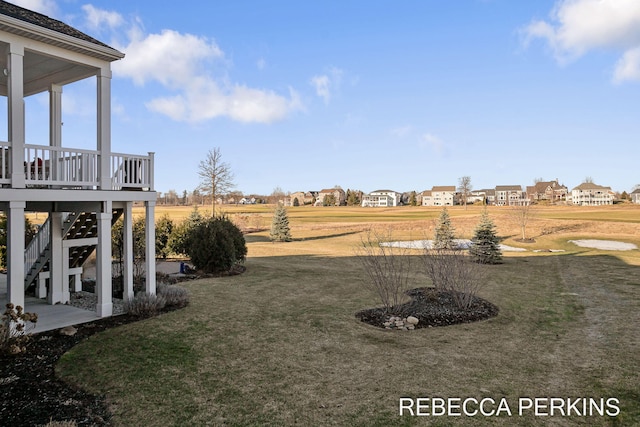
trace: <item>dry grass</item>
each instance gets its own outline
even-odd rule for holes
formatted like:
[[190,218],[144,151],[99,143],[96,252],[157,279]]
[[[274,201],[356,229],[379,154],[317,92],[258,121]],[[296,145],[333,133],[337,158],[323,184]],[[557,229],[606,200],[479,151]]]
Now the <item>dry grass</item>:
[[[355,320],[354,312],[379,304],[360,282],[363,274],[353,251],[366,228],[392,226],[396,239],[423,238],[439,211],[432,208],[404,208],[385,211],[354,209],[355,220],[349,216],[350,208],[291,208],[290,213],[294,243],[270,243],[266,232],[248,235],[247,273],[239,276],[188,282],[192,302],[188,308],[96,335],[64,356],[57,370],[65,378],[98,393],[106,393],[113,405],[117,425],[460,425],[615,425],[609,418],[515,417],[410,418],[398,416],[399,397],[506,397],[514,406],[519,397],[618,397],[621,402],[617,425],[640,424],[640,394],[637,374],[640,370],[640,280],[640,251],[617,253],[581,248],[566,243],[571,237],[605,238],[640,243],[639,221],[610,222],[603,211],[594,219],[550,219],[545,212],[532,222],[530,234],[538,240],[526,248],[566,248],[563,254],[506,253],[505,264],[493,266],[480,295],[501,307],[499,316],[484,322],[402,333],[377,329]],[[453,224],[463,237],[470,236],[481,209],[450,209]],[[522,247],[511,239],[518,231],[496,207],[490,211],[506,244]],[[417,288],[429,283],[421,273],[412,275]]]

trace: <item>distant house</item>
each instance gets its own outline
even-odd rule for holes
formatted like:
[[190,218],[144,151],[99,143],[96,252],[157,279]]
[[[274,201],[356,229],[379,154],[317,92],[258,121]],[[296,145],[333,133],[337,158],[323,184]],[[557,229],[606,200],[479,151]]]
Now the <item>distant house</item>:
[[322,206],[326,205],[325,198],[333,196],[335,202],[331,205],[342,206],[346,204],[346,194],[344,190],[340,188],[333,188],[331,189],[324,189],[319,192],[314,206]]
[[253,197],[242,197],[244,198],[240,199],[239,204],[256,204],[256,199]]
[[315,200],[318,193],[317,191],[309,191],[305,192],[300,191],[292,193],[286,200],[284,205],[293,206],[299,205],[300,206],[313,204]]
[[[489,190],[479,190],[475,191],[471,191],[468,196],[467,199],[467,203],[470,204],[478,203],[482,204],[483,203],[487,203],[487,191]],[[494,193],[495,193],[493,189],[492,191]]]
[[422,206],[453,206],[456,202],[456,186],[434,186],[431,191],[426,191],[422,193]]
[[499,206],[503,206],[522,205],[526,200],[523,193],[521,186],[517,185],[504,185],[502,186],[496,186],[495,191],[495,205]]
[[362,203],[362,207],[385,207],[398,206],[401,199],[402,194],[391,190],[377,190],[372,192],[367,195],[363,196]]
[[526,188],[527,198],[532,201],[538,201],[547,200],[553,203],[564,201],[566,201],[568,193],[568,188],[564,185],[559,184],[558,179],[554,181],[542,181],[538,182],[533,186],[529,186]]
[[473,193],[483,194],[484,196],[484,203],[488,205],[496,205],[495,201],[496,191],[495,189],[483,189]]
[[630,198],[633,203],[640,204],[640,188],[638,188],[633,191],[633,192],[630,193]]
[[613,202],[615,195],[611,188],[603,186],[590,182],[585,182],[572,189],[571,194],[571,200],[573,205],[588,206],[611,205]]

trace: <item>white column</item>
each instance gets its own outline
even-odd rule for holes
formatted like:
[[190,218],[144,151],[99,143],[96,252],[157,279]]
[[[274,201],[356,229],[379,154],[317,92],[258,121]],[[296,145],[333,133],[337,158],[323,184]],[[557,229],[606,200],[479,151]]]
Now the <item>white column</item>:
[[97,149],[100,153],[100,166],[99,175],[100,189],[111,190],[111,172],[110,168],[111,146],[111,71],[108,67],[100,70],[97,76]]
[[12,146],[11,151],[11,184],[12,188],[25,188],[25,170],[24,165],[25,157],[24,153],[25,135],[24,100],[24,79],[23,75],[24,51],[24,46],[11,43],[8,49],[7,61],[8,67],[8,139]]
[[49,117],[50,137],[50,145],[56,147],[62,147],[62,141],[62,86],[54,84],[51,84],[49,91],[49,95],[50,99],[49,106],[50,113]]
[[125,206],[123,222],[123,260],[124,264],[123,273],[123,300],[130,300],[134,297],[133,280],[133,262],[134,258],[133,245],[133,219],[132,208],[133,202],[126,202]]
[[16,306],[22,306],[24,309],[24,300],[25,274],[24,270],[25,230],[25,226],[24,211],[26,206],[26,202],[10,202],[7,218],[7,271],[7,294],[8,302],[12,303]]
[[47,297],[48,304],[64,303],[68,302],[68,291],[66,301],[64,295],[64,280],[65,278],[63,269],[64,255],[63,257],[62,224],[62,212],[50,212],[51,219],[50,228],[50,247],[51,255],[50,264],[49,291]]
[[[54,147],[62,147],[62,86],[54,84],[51,84],[49,91],[49,97],[50,95],[49,106],[50,113],[49,117],[50,139],[50,145]],[[59,153],[52,153],[51,160],[51,175],[56,179],[58,179],[58,163]]]
[[70,300],[70,271],[69,267],[70,261],[70,247],[63,247],[62,252],[62,265],[61,263],[62,271],[62,302],[67,304]]
[[151,295],[156,293],[156,268],[155,259],[156,255],[155,248],[155,201],[147,201],[145,204],[145,245],[146,251],[145,258],[146,264],[145,268],[146,274],[146,293]]
[[96,310],[99,317],[107,317],[111,316],[113,311],[112,302],[112,274],[111,251],[111,223],[112,217],[111,202],[105,202],[103,212],[97,212],[98,228],[98,239],[96,259],[96,291],[98,299]]

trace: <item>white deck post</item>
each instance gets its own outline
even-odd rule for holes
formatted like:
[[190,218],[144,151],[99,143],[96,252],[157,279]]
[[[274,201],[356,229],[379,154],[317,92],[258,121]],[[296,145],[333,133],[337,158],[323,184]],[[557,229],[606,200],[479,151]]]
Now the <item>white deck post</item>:
[[24,155],[25,133],[24,94],[24,79],[23,75],[24,53],[24,46],[11,43],[8,49],[7,61],[8,67],[8,138],[11,145],[11,184],[12,188],[25,188],[25,172],[24,163],[26,159]]
[[[62,86],[54,84],[51,84],[49,92],[50,97],[49,104],[50,113],[49,117],[50,137],[50,145],[54,147],[62,147]],[[53,152],[51,158],[50,172],[54,179],[58,179],[58,166],[59,152]]]
[[112,74],[109,67],[105,67],[100,70],[97,77],[97,149],[100,153],[99,174],[99,188],[103,190],[112,190],[110,163],[111,157],[111,78]]
[[63,261],[64,263],[62,236],[62,212],[51,212],[50,237],[50,245],[51,257],[50,266],[49,289],[47,300],[49,304],[64,303],[68,302],[68,293],[66,301],[64,295],[64,280]]
[[123,260],[124,264],[123,275],[123,299],[126,301],[133,299],[134,295],[133,282],[133,261],[135,255],[133,251],[133,225],[132,202],[126,202],[125,205],[123,223]]
[[26,202],[9,202],[9,211],[7,217],[7,228],[8,232],[7,239],[7,264],[8,268],[7,285],[7,294],[8,302],[24,307],[25,298],[24,294],[25,280],[24,272],[25,226],[24,212],[26,206]]
[[147,201],[145,204],[145,246],[146,250],[145,259],[146,264],[145,268],[146,274],[146,293],[151,295],[156,293],[156,268],[155,259],[156,255],[155,248],[155,201]]
[[[62,270],[62,302],[67,304],[70,300],[70,270],[69,266],[70,262],[70,252],[68,247],[63,247],[62,252],[62,262],[61,266]],[[62,236],[61,243],[63,242],[64,236]]]
[[112,215],[111,202],[104,202],[104,212],[97,212],[98,226],[98,238],[96,266],[96,291],[98,299],[96,310],[99,317],[107,317],[111,316],[113,312],[112,299],[112,273],[111,250],[111,225]]
[[155,154],[154,152],[148,152],[149,159],[149,168],[148,172],[149,176],[148,178],[149,182],[149,191],[154,191],[154,174],[155,162],[154,158]]

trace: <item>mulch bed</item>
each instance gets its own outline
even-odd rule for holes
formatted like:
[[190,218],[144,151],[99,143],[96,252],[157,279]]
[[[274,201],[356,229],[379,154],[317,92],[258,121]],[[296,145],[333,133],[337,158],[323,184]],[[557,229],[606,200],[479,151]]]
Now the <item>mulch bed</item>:
[[410,289],[406,294],[412,299],[408,302],[394,307],[388,312],[382,307],[367,309],[357,312],[356,317],[362,321],[377,327],[384,328],[384,323],[392,315],[404,317],[413,316],[419,319],[419,323],[415,327],[416,329],[474,322],[497,316],[499,310],[497,306],[479,297],[473,297],[471,305],[468,309],[461,309],[456,306],[453,294],[449,291],[439,291],[434,288],[425,288]]
[[[55,374],[55,366],[60,357],[75,345],[96,333],[115,327],[141,320],[138,316],[123,314],[73,326],[77,329],[76,335],[68,336],[60,334],[59,330],[48,331],[30,336],[26,344],[26,351],[17,355],[0,354],[0,426],[34,426],[45,425],[51,421],[75,421],[78,426],[111,426],[111,413],[105,396],[90,394],[57,378]],[[198,272],[182,277],[174,281],[179,282],[207,277],[242,274],[247,268],[240,264],[227,273],[215,275],[208,275]],[[175,307],[165,307],[160,314],[179,309]]]
[[95,333],[114,327],[139,320],[139,318],[125,314],[106,318],[75,326],[78,332],[72,336],[61,335],[58,330],[48,331],[30,336],[26,346],[26,352],[18,355],[0,355],[0,425],[23,426],[45,425],[51,420],[75,420],[78,426],[97,426],[108,425],[111,417],[105,397],[93,395],[78,389],[58,379],[54,373],[55,364],[62,355],[72,347]]

